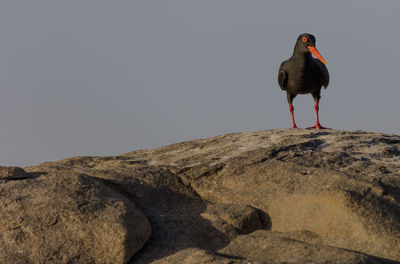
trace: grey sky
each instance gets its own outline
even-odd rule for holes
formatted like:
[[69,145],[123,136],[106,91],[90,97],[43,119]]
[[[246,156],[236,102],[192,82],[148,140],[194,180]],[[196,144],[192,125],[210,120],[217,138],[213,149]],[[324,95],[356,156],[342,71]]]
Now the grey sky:
[[[296,38],[300,33],[307,32],[316,35],[317,47],[326,60],[331,79],[328,89],[321,92],[320,116],[322,125],[338,129],[358,129],[400,134],[399,99],[400,19],[400,1],[315,1],[161,0],[157,1],[81,0],[2,0],[0,4],[0,89],[0,165],[29,166],[40,162],[80,155],[111,155],[224,133],[290,127],[291,123],[285,93],[278,87],[276,74],[280,63],[291,55]],[[296,120],[299,127],[312,126],[315,121],[313,100],[310,94],[296,97],[294,103]]]

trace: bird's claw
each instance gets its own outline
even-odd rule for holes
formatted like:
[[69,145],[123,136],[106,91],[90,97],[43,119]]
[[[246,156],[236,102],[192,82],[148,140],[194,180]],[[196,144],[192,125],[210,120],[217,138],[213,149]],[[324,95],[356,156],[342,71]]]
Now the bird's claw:
[[318,123],[314,126],[306,128],[309,129],[327,129],[331,130],[331,128],[324,127]]

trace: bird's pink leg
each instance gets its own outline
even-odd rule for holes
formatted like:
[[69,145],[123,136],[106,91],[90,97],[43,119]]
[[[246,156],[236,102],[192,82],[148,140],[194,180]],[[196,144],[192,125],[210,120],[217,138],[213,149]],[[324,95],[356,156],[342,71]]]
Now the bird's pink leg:
[[319,102],[317,99],[315,103],[316,119],[316,125],[312,127],[309,127],[309,129],[329,129],[331,128],[323,127],[321,124],[320,126],[319,119],[319,113],[318,115],[319,109]]
[[291,115],[292,123],[293,124],[292,128],[297,128],[294,117],[294,113],[292,112],[294,112],[294,108],[292,104],[289,104],[289,110]]

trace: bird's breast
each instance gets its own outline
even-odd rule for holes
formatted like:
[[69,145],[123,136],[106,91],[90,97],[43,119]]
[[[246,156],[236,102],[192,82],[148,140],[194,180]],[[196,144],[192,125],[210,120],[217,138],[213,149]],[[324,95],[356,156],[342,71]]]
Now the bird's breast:
[[317,89],[320,89],[321,85],[319,83],[317,73],[313,68],[312,65],[303,64],[301,65],[294,65],[290,68],[290,72],[288,72],[289,77],[288,84],[288,88],[289,92],[296,94],[302,94],[311,93]]

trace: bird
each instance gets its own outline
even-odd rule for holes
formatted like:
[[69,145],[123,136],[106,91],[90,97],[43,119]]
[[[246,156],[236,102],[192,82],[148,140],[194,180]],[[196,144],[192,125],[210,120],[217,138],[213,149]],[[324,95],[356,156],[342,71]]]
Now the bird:
[[[298,36],[292,56],[289,59],[282,62],[279,68],[278,77],[278,82],[281,89],[286,91],[292,122],[292,128],[297,128],[295,121],[294,114],[293,99],[299,94],[311,94],[315,101],[316,122],[315,126],[308,128],[321,129],[329,129],[320,125],[318,111],[319,113],[319,103],[321,96],[321,90],[322,86],[326,89],[329,83],[329,73],[325,65],[326,62],[315,46],[316,41],[314,36],[308,33],[304,33]],[[315,55],[315,59],[311,54]]]

